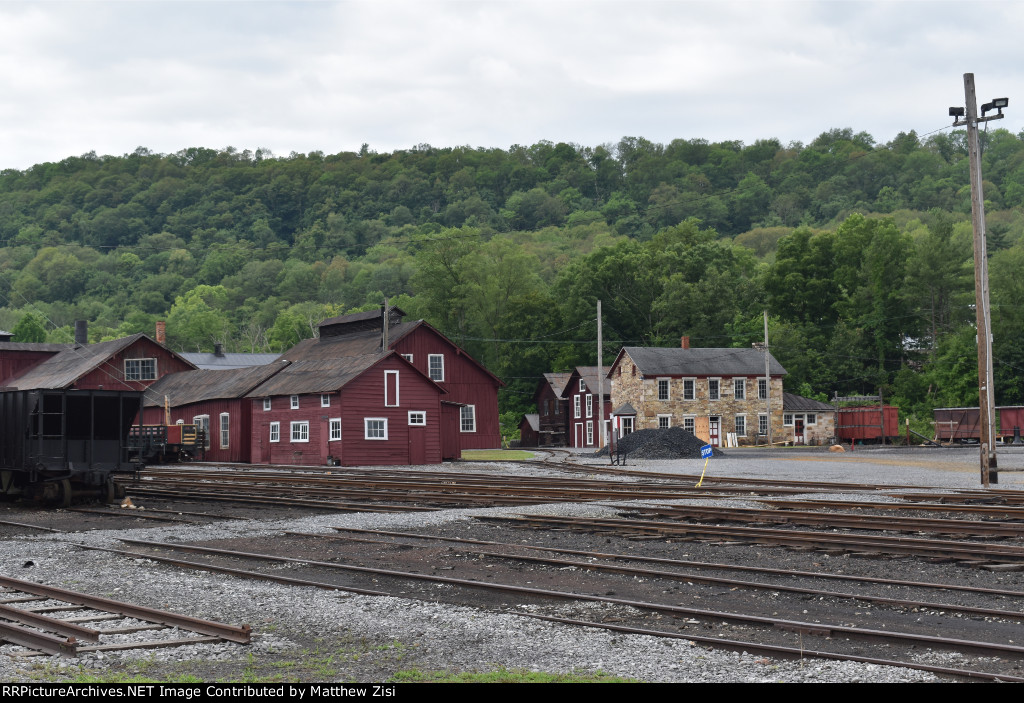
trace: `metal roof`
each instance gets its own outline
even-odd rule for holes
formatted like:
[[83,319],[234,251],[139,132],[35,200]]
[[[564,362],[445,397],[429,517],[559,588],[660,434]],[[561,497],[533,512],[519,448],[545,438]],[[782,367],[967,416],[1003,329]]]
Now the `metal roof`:
[[528,413],[523,415],[523,417],[527,422],[531,430],[535,432],[539,432],[540,428],[539,421],[539,414],[533,413]]
[[[612,368],[620,362],[623,354],[628,354],[643,376],[745,376],[749,377],[764,376],[765,370],[764,352],[751,348],[688,348],[623,347]],[[784,367],[769,353],[769,372],[772,376],[788,374]]]
[[256,387],[287,367],[288,363],[281,362],[273,364],[236,369],[202,369],[175,373],[166,375],[151,386],[146,393],[146,407],[162,406],[166,395],[172,408],[194,403],[211,400],[239,398],[244,397]]
[[[303,340],[284,353],[278,356],[276,360],[300,361],[327,360],[381,353],[381,330],[364,330],[340,336],[325,336]],[[402,323],[389,327],[389,344],[393,344],[417,327],[422,321]]]
[[836,409],[830,404],[790,393],[784,391],[783,396],[783,410],[787,412],[831,412]]
[[554,394],[559,399],[565,399],[564,393],[566,386],[572,374],[568,372],[549,372],[543,374],[545,380]]
[[213,352],[183,352],[179,355],[201,369],[236,369],[266,365],[275,361],[280,355],[276,353],[225,353],[217,354]]
[[[599,370],[597,366],[577,366],[573,374],[578,374],[581,379],[585,382],[587,389],[596,394],[599,387]],[[604,383],[603,395],[609,398],[611,391],[611,383]]]

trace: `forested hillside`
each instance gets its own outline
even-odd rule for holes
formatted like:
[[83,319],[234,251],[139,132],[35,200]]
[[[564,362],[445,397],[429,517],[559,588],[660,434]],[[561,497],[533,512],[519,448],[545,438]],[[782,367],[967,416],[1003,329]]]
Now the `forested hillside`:
[[[208,351],[216,341],[238,351],[281,350],[312,334],[319,319],[389,301],[440,328],[508,382],[501,408],[510,413],[527,409],[540,373],[595,362],[595,302],[604,301],[606,363],[622,344],[674,344],[687,333],[695,346],[745,346],[763,337],[762,309],[769,310],[772,351],[790,372],[786,387],[804,394],[882,390],[906,411],[924,418],[933,406],[977,403],[967,154],[964,133],[901,134],[887,145],[852,130],[831,130],[807,145],[677,140],[663,146],[638,137],[596,147],[546,143],[501,149],[419,147],[394,153],[291,154],[195,148],[164,156],[139,149],[122,157],[87,155],[0,174],[0,324],[25,340],[67,341],[74,319],[88,319],[94,341],[154,329],[155,320],[166,319],[172,348]],[[1024,403],[1024,275],[1024,136],[998,130],[983,135],[998,404]]]

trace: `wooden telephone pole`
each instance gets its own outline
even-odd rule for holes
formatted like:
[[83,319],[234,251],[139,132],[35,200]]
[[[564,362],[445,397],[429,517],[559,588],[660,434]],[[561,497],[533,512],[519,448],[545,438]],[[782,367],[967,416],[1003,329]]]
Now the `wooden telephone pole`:
[[[983,189],[981,171],[981,153],[978,129],[979,123],[1003,118],[1002,109],[1008,105],[1008,98],[997,99],[982,106],[982,116],[978,116],[977,104],[973,73],[964,73],[965,108],[951,107],[948,113],[955,118],[954,126],[967,126],[971,195],[975,276],[979,393],[980,466],[981,480],[984,487],[998,482],[997,463],[995,449],[992,344]],[[986,117],[984,113],[996,109],[999,114]]]

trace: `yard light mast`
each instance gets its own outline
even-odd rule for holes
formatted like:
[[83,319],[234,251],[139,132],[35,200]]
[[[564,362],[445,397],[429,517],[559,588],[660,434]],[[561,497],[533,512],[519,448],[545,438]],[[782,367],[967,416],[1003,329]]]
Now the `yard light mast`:
[[[949,115],[955,118],[952,126],[967,126],[970,175],[976,298],[979,393],[980,466],[981,482],[986,487],[998,481],[997,463],[995,449],[992,344],[983,190],[981,174],[981,157],[978,123],[1004,118],[1002,109],[1008,106],[1008,98],[999,98],[982,105],[980,118],[977,113],[977,104],[973,73],[964,73],[965,107],[949,107]],[[991,110],[997,110],[998,114],[985,117]]]

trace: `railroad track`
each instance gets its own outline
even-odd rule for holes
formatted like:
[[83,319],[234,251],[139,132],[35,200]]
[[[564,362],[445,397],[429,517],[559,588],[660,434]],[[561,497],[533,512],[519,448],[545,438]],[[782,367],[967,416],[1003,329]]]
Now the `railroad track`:
[[[88,594],[7,577],[0,578],[0,640],[17,648],[9,655],[21,657],[44,655],[76,656],[81,653],[156,648],[229,641],[244,644],[250,641],[251,628],[247,625],[235,626],[131,604]],[[193,632],[196,636],[115,642],[118,637],[141,632],[159,632],[171,628]],[[116,625],[127,618],[143,624]],[[104,623],[103,629],[86,625]]]
[[[523,549],[520,544],[487,543],[504,551],[482,550],[478,544],[459,544],[446,562],[486,559],[489,565],[529,564],[528,579],[545,582],[540,585],[523,585],[524,574],[507,570],[490,572],[488,578],[480,578],[481,570],[461,576],[400,569],[393,565],[369,564],[365,547],[358,550],[360,564],[343,558],[327,562],[277,553],[247,552],[202,546],[123,540],[132,550],[108,550],[133,559],[143,559],[261,579],[376,595],[438,599],[437,585],[446,588],[447,599],[463,603],[468,592],[499,593],[499,610],[568,624],[690,640],[703,644],[779,656],[811,656],[886,664],[974,678],[1024,681],[1018,674],[1024,647],[1012,642],[1024,616],[1018,609],[982,608],[918,599],[885,598],[865,593],[840,592],[722,578],[694,573],[649,569],[618,564],[592,552],[583,557],[594,561],[567,560],[549,556],[530,556],[506,551]],[[803,598],[816,596],[828,602],[803,620],[732,608],[719,609],[666,602],[663,589],[667,581],[720,589],[758,589],[774,593],[785,591]],[[999,622],[986,628],[989,637],[953,638],[935,629],[914,624],[912,612],[981,618]],[[850,600],[861,610],[867,602],[903,613],[897,624],[872,627],[846,622],[850,608],[843,613],[834,603]],[[545,585],[565,567],[602,575],[599,582],[588,581],[572,590]],[[953,668],[913,659],[914,650],[924,648],[957,653],[966,665]],[[278,544],[276,550],[292,552],[304,540],[362,540],[366,537],[292,535],[289,546]],[[643,583],[624,596],[598,595],[592,591],[607,587],[608,574],[616,574],[619,589],[629,583]],[[601,605],[597,618],[570,617],[557,611],[582,603]],[[397,545],[404,551],[424,540],[442,542],[453,540],[422,535],[391,532],[387,536],[414,542]],[[972,596],[997,596],[1019,607],[1021,592],[1009,591],[998,594],[959,587]],[[289,576],[282,575],[280,566],[265,571],[243,566],[246,562],[290,566]],[[880,644],[892,657],[865,655],[861,647]],[[909,583],[908,588],[943,589],[945,585]],[[748,634],[748,639],[722,636],[736,631]],[[615,559],[633,561],[634,555],[617,554]],[[198,554],[198,562],[175,553]],[[377,539],[378,547],[395,544]],[[409,582],[424,584],[418,592]],[[378,560],[388,562],[391,557],[381,554]],[[599,613],[612,613],[602,620]]]

